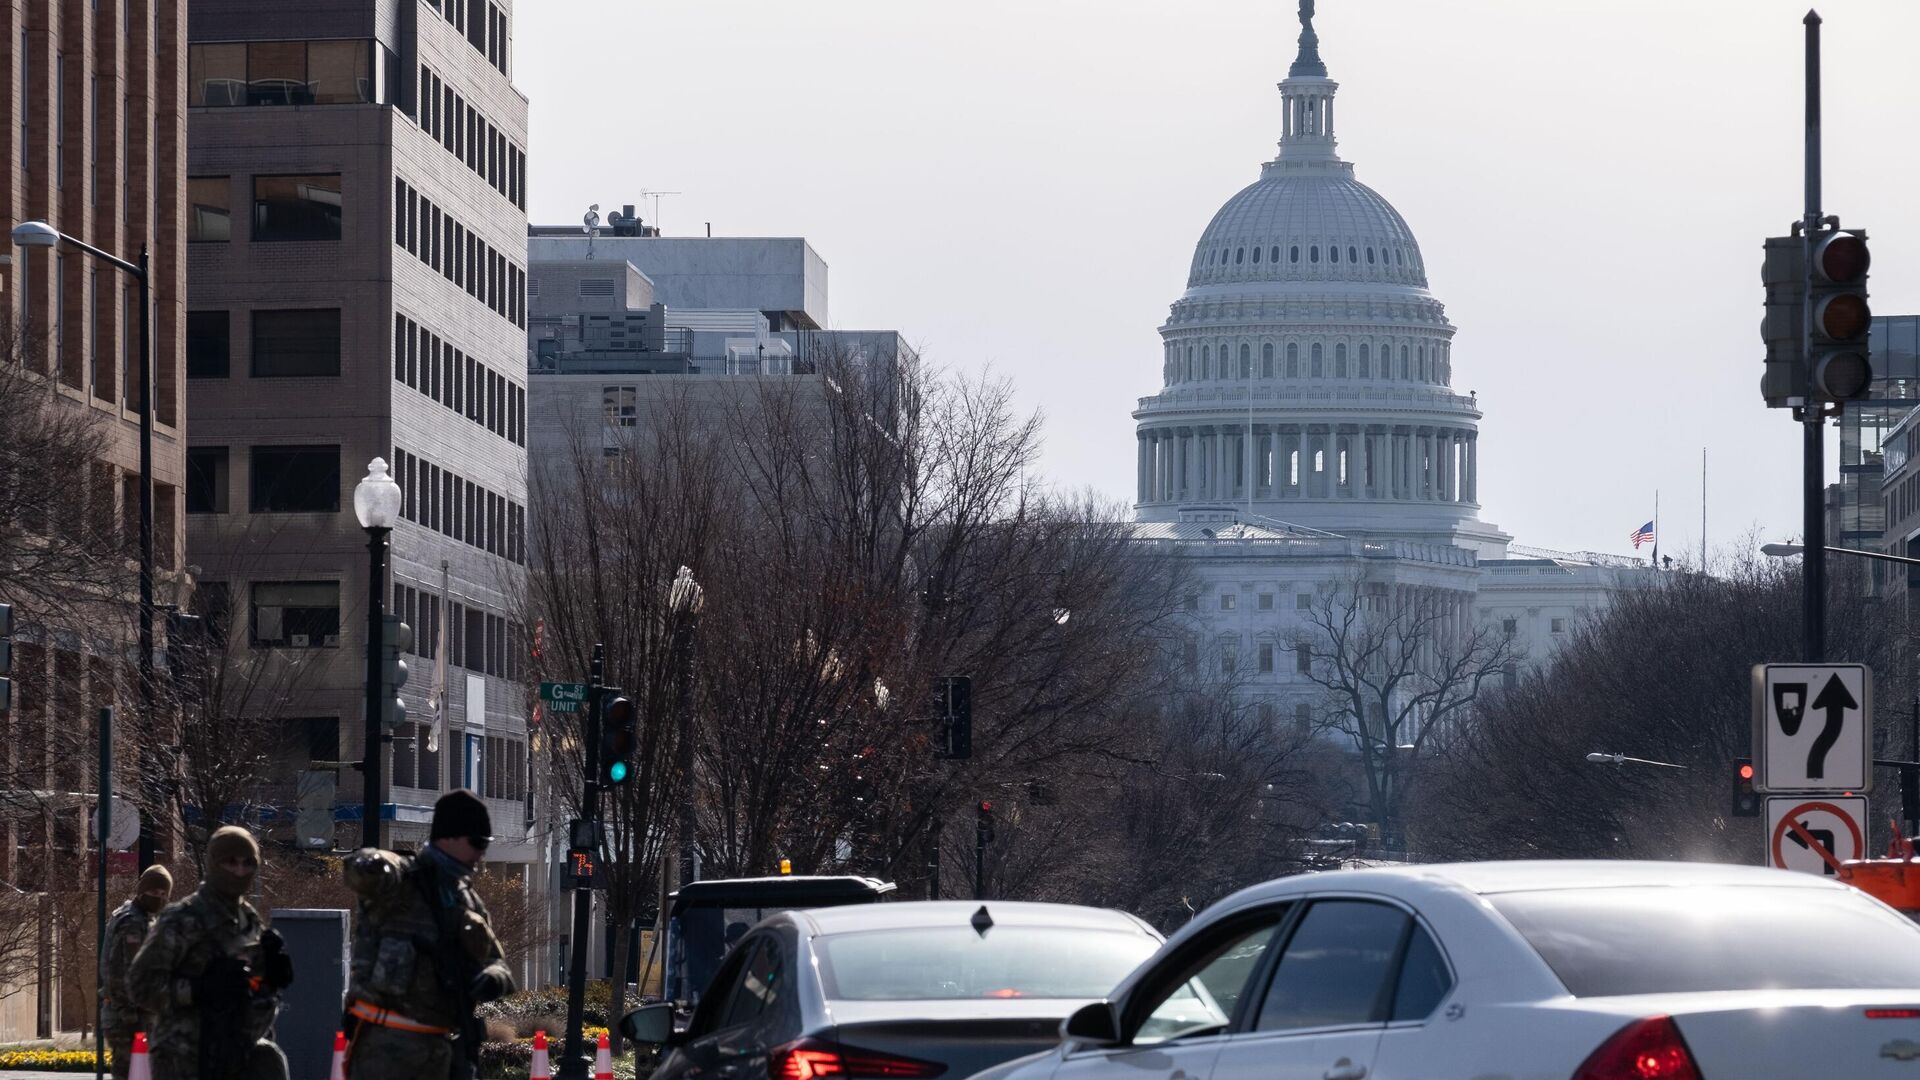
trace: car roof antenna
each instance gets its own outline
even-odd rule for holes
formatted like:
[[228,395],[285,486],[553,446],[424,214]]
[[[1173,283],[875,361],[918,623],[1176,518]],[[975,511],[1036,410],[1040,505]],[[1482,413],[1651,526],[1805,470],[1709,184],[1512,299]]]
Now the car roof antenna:
[[981,937],[985,936],[994,923],[984,903],[971,917],[970,924]]

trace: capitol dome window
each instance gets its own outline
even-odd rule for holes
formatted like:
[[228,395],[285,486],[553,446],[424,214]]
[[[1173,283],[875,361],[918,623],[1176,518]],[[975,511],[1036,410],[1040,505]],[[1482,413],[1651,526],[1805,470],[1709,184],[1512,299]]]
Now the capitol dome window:
[[1370,351],[1369,344],[1362,342],[1358,348],[1358,376],[1363,379],[1371,378]]
[[1300,248],[1296,245],[1290,248],[1290,262],[1296,264],[1300,261]]
[[1261,262],[1262,249],[1258,247],[1254,247],[1252,250],[1252,262],[1257,265]]
[[1251,378],[1252,372],[1251,349],[1250,345],[1242,343],[1239,349],[1240,366],[1241,370],[1240,374],[1242,378]]
[[1311,345],[1311,359],[1310,376],[1317,378],[1322,377],[1324,373],[1323,366],[1323,354],[1322,345],[1317,342]]
[[1309,247],[1309,262],[1316,264],[1320,262],[1320,250],[1317,244]]
[[1353,246],[1349,246],[1348,253],[1349,262],[1356,263],[1358,262],[1358,253],[1357,248]]
[[1340,251],[1336,244],[1329,247],[1329,259],[1331,263],[1338,263],[1340,260]]
[[1236,265],[1240,264],[1244,262],[1245,252],[1245,248],[1240,248],[1235,251],[1234,261]]
[[1280,261],[1280,248],[1276,245],[1270,249],[1269,262],[1276,264]]
[[1407,345],[1402,345],[1399,350],[1400,370],[1400,378],[1405,380],[1410,378],[1409,357],[1409,349]]
[[1299,349],[1297,343],[1288,343],[1287,348],[1287,376],[1296,379],[1299,375]]
[[1211,378],[1211,351],[1210,346],[1203,345],[1201,348],[1200,371],[1200,377],[1203,379]]
[[1368,264],[1371,265],[1375,264],[1375,249],[1370,246],[1366,250],[1366,256]]
[[1395,254],[1395,259],[1396,265],[1404,266],[1405,262],[1404,249],[1396,249]]
[[1272,343],[1264,343],[1262,347],[1262,363],[1263,377],[1272,378],[1274,374],[1274,349]]
[[1345,378],[1348,374],[1347,349],[1345,343],[1335,345],[1335,371],[1336,377]]

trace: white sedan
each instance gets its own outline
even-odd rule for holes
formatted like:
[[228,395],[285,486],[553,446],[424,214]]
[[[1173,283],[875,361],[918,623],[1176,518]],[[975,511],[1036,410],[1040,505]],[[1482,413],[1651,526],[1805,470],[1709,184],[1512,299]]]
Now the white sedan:
[[1209,908],[1120,983],[1108,1001],[1088,1005],[1066,1020],[1060,1047],[980,1074],[975,1080],[1819,1080],[1920,1079],[1920,926],[1847,886],[1806,875],[1721,864],[1544,862],[1435,865],[1337,872],[1282,879],[1245,890]]

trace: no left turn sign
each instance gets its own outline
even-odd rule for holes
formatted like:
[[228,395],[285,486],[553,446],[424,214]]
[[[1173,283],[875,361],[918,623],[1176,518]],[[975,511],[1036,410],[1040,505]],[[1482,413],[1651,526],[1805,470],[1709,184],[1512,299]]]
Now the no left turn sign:
[[1867,798],[1854,796],[1825,797],[1771,797],[1765,800],[1769,839],[1768,866],[1831,877],[1836,875],[1834,864],[1865,857],[1865,824],[1868,812]]

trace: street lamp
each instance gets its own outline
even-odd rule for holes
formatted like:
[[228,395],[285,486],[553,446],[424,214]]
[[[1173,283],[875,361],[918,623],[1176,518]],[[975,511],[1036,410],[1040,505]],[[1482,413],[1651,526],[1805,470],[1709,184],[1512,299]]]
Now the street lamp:
[[359,523],[368,534],[369,566],[367,625],[363,777],[364,782],[362,847],[378,847],[383,735],[381,692],[383,652],[385,573],[390,533],[402,509],[403,491],[388,473],[388,464],[378,456],[369,463],[367,475],[355,486],[354,509]]
[[[139,460],[139,562],[138,667],[142,720],[151,725],[154,705],[154,564],[152,460],[153,426],[151,344],[151,298],[148,248],[142,243],[137,262],[129,262],[57,230],[46,221],[27,221],[15,226],[11,233],[14,244],[24,249],[52,249],[64,243],[130,274],[138,285],[140,417]],[[138,864],[142,870],[156,861],[157,847],[149,815],[143,819],[139,843]],[[151,770],[142,770],[143,794],[151,795]]]
[[684,794],[678,823],[679,879],[682,886],[693,879],[695,847],[693,808],[695,800],[693,784],[693,729],[691,703],[694,634],[704,603],[704,593],[688,567],[680,566],[669,589],[668,606],[673,619],[671,646],[675,669],[675,703],[678,730],[677,767]]
[[1588,763],[1621,765],[1635,764],[1687,771],[1688,766],[1629,756],[1625,754],[1592,752],[1585,755],[1585,759]]

